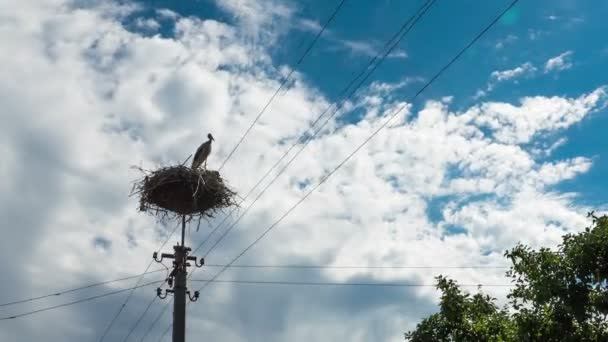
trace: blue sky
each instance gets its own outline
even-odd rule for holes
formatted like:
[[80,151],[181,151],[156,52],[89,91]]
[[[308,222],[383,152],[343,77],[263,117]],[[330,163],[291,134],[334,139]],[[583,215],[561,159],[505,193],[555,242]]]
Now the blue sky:
[[[291,69],[296,69],[288,88],[274,100],[221,172],[233,188],[244,196],[293,143],[328,106],[338,103],[341,90],[423,1],[348,1],[301,64],[294,63],[336,6],[335,1],[252,0],[122,1],[23,0],[18,10],[0,13],[0,48],[11,53],[0,55],[0,105],[3,109],[0,131],[0,211],[1,223],[0,271],[12,280],[1,285],[0,303],[142,272],[174,223],[161,223],[136,211],[138,199],[128,196],[133,181],[141,176],[132,166],[152,168],[182,161],[212,132],[216,140],[208,165],[217,169]],[[371,140],[356,155],[237,262],[245,264],[385,265],[436,266],[506,265],[502,253],[519,242],[535,247],[558,245],[563,234],[581,231],[588,223],[587,210],[605,211],[608,163],[604,130],[608,125],[608,43],[605,26],[608,3],[576,0],[522,1],[412,104],[406,101],[507,5],[507,1],[438,0],[337,116],[329,122],[208,257],[207,263],[220,265],[230,261],[269,227],[371,134],[398,106],[408,108]],[[188,335],[224,341],[401,341],[403,332],[437,309],[438,294],[431,285],[404,289],[242,286],[235,284],[215,284],[207,289],[189,315]],[[467,284],[505,284],[504,269],[343,269],[271,270],[229,269],[221,279],[332,282],[392,282],[430,285],[439,273]],[[125,297],[113,296],[26,317],[0,327],[0,341],[70,341],[97,340]],[[138,289],[107,338],[121,341],[154,296],[153,288]],[[134,285],[123,282],[17,307],[0,307],[0,317]],[[196,246],[223,217],[219,215],[188,235],[188,244]],[[505,302],[508,288],[486,286],[483,290]],[[141,323],[147,327],[161,306],[155,302]],[[171,320],[168,314],[150,336],[156,339]],[[210,278],[216,270],[204,267],[195,278]],[[140,326],[132,337],[145,333]],[[13,256],[21,255],[18,267]]]
[[[492,71],[511,69],[527,62],[539,65],[541,70],[534,75],[498,85],[486,99],[496,101],[516,101],[523,96],[567,96],[572,97],[603,85],[607,80],[608,41],[605,36],[604,18],[608,4],[589,1],[522,1],[446,74],[420,97],[415,106],[427,99],[454,96],[452,109],[461,110],[476,103],[474,96],[479,89],[485,86]],[[331,99],[337,100],[341,90],[380,49],[406,19],[422,5],[422,1],[386,1],[348,2],[298,69],[305,79]],[[407,58],[388,58],[370,79],[385,82],[398,82],[408,78],[428,79],[473,37],[492,18],[505,7],[506,1],[493,1],[483,2],[471,0],[456,2],[439,2],[399,45],[399,49],[407,52]],[[581,201],[590,205],[602,205],[604,198],[601,189],[608,181],[602,176],[608,172],[608,160],[600,157],[604,149],[603,128],[608,122],[604,111],[596,114],[593,122],[586,121],[552,135],[550,138],[566,138],[568,142],[555,151],[556,158],[571,158],[583,151],[586,156],[595,158],[593,169],[572,181],[557,186],[560,191],[577,192]],[[293,66],[318,31],[295,23],[291,30],[283,32],[269,51],[277,63]],[[140,2],[148,9],[151,19],[155,15],[152,9],[167,8],[184,16],[192,16],[234,23],[237,19],[211,1],[176,2],[158,0]],[[323,24],[337,3],[323,1],[287,2],[296,12],[295,21],[303,20]],[[574,66],[558,74],[543,74],[542,65],[549,59],[567,51],[573,51]],[[409,98],[422,86],[422,82],[413,82],[398,94]],[[353,50],[336,41],[361,43],[368,51]],[[171,37],[173,30],[172,25],[164,23],[160,33]]]

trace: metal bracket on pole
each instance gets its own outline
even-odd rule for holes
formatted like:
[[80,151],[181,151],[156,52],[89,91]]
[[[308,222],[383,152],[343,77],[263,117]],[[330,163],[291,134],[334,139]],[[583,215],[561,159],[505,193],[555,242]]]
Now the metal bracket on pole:
[[204,264],[204,258],[202,258],[200,259],[200,263],[197,262],[197,257],[195,256],[189,256],[188,255],[187,260],[191,260],[194,261],[195,266],[198,268],[202,267]]
[[193,265],[200,269],[204,264],[204,258],[200,258],[187,255],[193,250],[185,245],[185,228],[186,218],[182,215],[182,227],[181,242],[173,246],[174,254],[154,252],[153,259],[160,264],[165,259],[172,259],[173,267],[166,280],[169,289],[165,289],[157,288],[157,296],[164,300],[169,294],[173,294],[173,342],[185,342],[186,318],[186,303],[188,299],[192,302],[196,302],[200,295],[199,290],[192,293],[187,289],[187,270],[191,265],[190,261],[193,261]]
[[190,291],[187,291],[188,296],[191,302],[196,302],[199,298],[200,293],[199,291],[195,291],[194,293],[194,297],[191,296]]
[[158,259],[158,252],[154,252],[153,254],[153,258],[156,262],[161,263],[165,258],[169,259],[173,259],[175,258],[173,254],[163,253],[162,252],[161,257],[162,258]]
[[165,299],[168,295],[167,291],[165,291],[164,297],[162,294],[162,290],[161,288],[157,288],[157,296],[161,299]]

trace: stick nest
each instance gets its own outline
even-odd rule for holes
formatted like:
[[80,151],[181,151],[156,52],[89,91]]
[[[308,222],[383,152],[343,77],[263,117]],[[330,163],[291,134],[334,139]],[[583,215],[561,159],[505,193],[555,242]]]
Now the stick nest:
[[145,174],[143,179],[136,181],[133,187],[132,195],[139,195],[140,199],[139,211],[148,213],[160,219],[168,218],[176,218],[183,215],[191,218],[212,218],[218,210],[237,204],[234,199],[236,193],[227,186],[218,171],[195,169],[181,165],[162,168],[152,171],[137,168]]

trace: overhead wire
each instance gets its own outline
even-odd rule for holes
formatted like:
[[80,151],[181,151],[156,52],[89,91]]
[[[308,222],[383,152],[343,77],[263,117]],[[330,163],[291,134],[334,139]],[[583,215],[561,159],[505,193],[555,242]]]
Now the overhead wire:
[[[230,265],[229,268],[278,269],[506,269],[510,266],[477,265],[471,266],[446,266],[406,265],[385,265],[379,266],[375,265],[355,266],[333,265],[262,265],[241,264],[237,265]],[[25,299],[4,303],[0,303],[0,307],[4,307],[43,299],[51,297],[55,297],[82,290],[95,287],[136,278],[143,274],[136,275],[110,280],[91,284],[63,291]],[[213,268],[218,268],[226,266],[222,264],[205,264],[206,267]],[[166,271],[166,268],[146,272],[142,275]]]
[[[284,285],[307,286],[353,286],[376,287],[436,287],[438,284],[401,283],[385,283],[349,282],[344,283],[338,282],[318,282],[296,281],[268,281],[246,280],[231,280],[195,279],[191,282],[222,283],[246,284],[253,285]],[[459,286],[468,287],[475,287],[479,286],[484,287],[513,287],[513,284],[458,284]]]
[[86,302],[105,297],[110,296],[128,291],[139,288],[149,286],[155,284],[161,283],[162,279],[158,281],[156,281],[138,285],[128,288],[114,291],[99,295],[88,297],[82,299],[69,302],[57,305],[47,307],[26,312],[20,314],[12,315],[0,318],[0,321],[9,320],[31,315],[38,313],[69,306],[81,303]]
[[[513,0],[506,9],[505,9],[495,18],[480,32],[444,66],[420,89],[402,106],[396,110],[367,138],[352,152],[331,171],[327,174],[311,189],[298,201],[291,207],[277,220],[272,224],[256,239],[210,279],[211,281],[215,280],[231,265],[235,262],[260,241],[286,217],[302,203],[317,189],[323,184],[338,170],[345,164],[364,146],[394,119],[400,113],[407,107],[407,104],[412,102],[437,79],[450,67],[473,45],[487,32],[509,11],[520,1],[518,0]],[[203,289],[211,282],[206,282],[199,290]]]
[[382,124],[350,154],[331,171],[324,176],[321,180],[298,201],[291,207],[276,221],[269,227],[256,239],[226,265],[207,282],[205,282],[199,291],[205,288],[209,284],[217,279],[222,273],[262,239],[287,216],[333,175],[338,170],[346,163],[364,146],[384,128],[400,113],[407,107],[407,103],[411,103],[414,100],[450,67],[473,45],[486,33],[509,11],[520,1],[514,0],[504,10],[483,29],[462,49],[445,65],[413,96],[404,105],[400,107]]
[[[142,336],[139,341],[139,342],[143,342],[145,339],[160,320],[166,311],[173,300],[173,296],[159,312],[156,317],[149,326],[148,328]],[[166,335],[166,331],[162,336]],[[168,329],[170,329],[171,325]]]
[[126,342],[135,330],[146,314],[150,309],[153,304],[156,300],[158,296],[153,296],[152,300],[150,300],[144,311],[140,315],[125,337],[124,336],[123,342]]
[[[350,286],[353,287],[395,287],[399,288],[420,287],[436,287],[438,284],[401,283],[349,282],[345,283],[337,282],[320,282],[298,281],[269,281],[247,280],[229,280],[207,279],[191,279],[192,282],[205,282],[205,284],[213,283],[218,284],[231,284],[254,285],[280,285],[284,286],[288,285],[293,286],[313,286],[346,287]],[[461,287],[514,287],[514,284],[484,284],[480,283],[476,284],[466,284],[457,284]],[[173,324],[170,324],[165,330],[158,340],[159,342],[163,340],[170,330]],[[164,311],[156,318],[160,318],[160,317]]]
[[167,327],[159,339],[158,342],[161,342],[168,333],[170,330],[172,326],[171,325]]
[[[309,126],[304,132],[274,164],[241,199],[238,205],[234,208],[224,217],[220,223],[216,225],[209,235],[196,247],[193,253],[194,254],[221,228],[228,218],[230,218],[234,212],[261,184],[272,172],[289,154],[302,140],[311,139],[318,134],[319,130],[308,138],[308,131],[314,128],[314,127],[334,105],[330,104]],[[353,79],[338,93],[338,98],[345,97],[339,101],[342,106],[354,93],[354,91],[346,96],[349,90],[355,83],[361,77],[369,70],[380,57],[380,54],[375,54]],[[404,31],[416,15],[414,15],[404,22],[402,25],[384,45],[383,50],[387,49],[392,45],[394,45],[393,41],[399,38],[400,34],[402,40]],[[431,1],[427,0],[423,8]],[[393,50],[389,50],[387,54],[388,55]],[[378,67],[376,66],[371,72],[372,72]],[[368,73],[368,77],[372,73]],[[336,111],[333,112],[335,116]],[[297,154],[301,152],[299,150]]]
[[86,289],[109,284],[123,281],[136,278],[145,275],[160,272],[165,270],[163,269],[159,269],[157,270],[149,271],[144,273],[126,277],[111,280],[100,282],[78,287],[63,291],[26,299],[19,300],[0,304],[0,307],[4,307],[23,303],[30,302],[47,298],[60,296],[65,294],[74,292]]
[[[256,269],[260,268],[281,269],[503,269],[510,268],[507,266],[476,265],[472,266],[434,266],[398,265],[368,266],[354,266],[332,265],[244,265],[238,264],[240,265],[229,265],[228,268],[252,268]],[[205,264],[206,267],[217,268],[225,267],[227,265],[219,264]]]
[[[383,50],[386,50],[383,56],[379,53],[372,57],[356,76],[350,80],[348,84],[339,92],[338,98],[341,98],[338,105],[330,117],[310,136],[307,132],[315,127],[314,126],[325,116],[334,105],[330,104],[309,126],[304,132],[274,164],[257,182],[247,193],[243,198],[237,207],[233,208],[202,242],[198,245],[194,252],[195,253],[221,228],[226,220],[231,217],[234,212],[261,184],[272,172],[290,153],[302,141],[306,142],[269,183],[246,209],[242,216],[246,214],[249,209],[257,200],[276,180],[298,156],[308,144],[321,130],[338,111],[356,92],[369,77],[379,66],[384,59],[397,47],[399,43],[434,2],[436,0],[427,0],[411,17],[404,21],[398,30],[385,43]],[[349,92],[351,88],[367,71],[367,74],[361,82],[353,89]],[[223,239],[228,233],[224,233],[219,240]],[[216,242],[211,249],[215,248],[219,242]],[[233,223],[229,230],[235,225]],[[210,254],[209,250],[205,255]],[[380,59],[379,63],[374,63]],[[412,21],[415,21],[411,26]]]
[[[297,281],[271,281],[249,280],[229,280],[207,279],[191,279],[192,282],[217,283],[253,284],[264,285],[287,285],[310,286],[343,286],[398,287],[432,287],[437,285],[435,284],[401,283],[377,283],[349,282],[345,283],[335,282],[319,282]],[[9,320],[24,317],[51,310],[69,306],[110,296],[125,292],[133,289],[145,287],[163,282],[163,280],[159,280],[150,282],[127,288],[113,291],[102,294],[84,298],[73,301],[29,311],[19,314],[0,317],[0,321]],[[483,284],[459,284],[459,286],[506,287],[511,287],[515,285],[511,284]],[[145,337],[143,335],[141,342]]]
[[[312,41],[308,45],[306,49],[291,69],[287,76],[283,80],[280,85],[270,98],[251,124],[250,125],[234,147],[229,153],[220,166],[218,171],[220,171],[238,148],[243,141],[276,97],[287,83],[296,69],[310,52],[316,43],[339,12],[347,0],[341,0],[331,14]],[[224,220],[216,228],[222,224],[228,216],[225,216]],[[215,230],[206,238],[209,239]],[[202,246],[207,240],[205,240],[200,246]],[[194,253],[199,249],[197,248]]]
[[307,48],[287,75],[283,80],[277,90],[273,94],[248,128],[228,155],[217,170],[220,172],[227,162],[238,148],[243,141],[272,102],[289,80],[296,69],[302,62],[312,49],[313,47],[329,25],[337,15],[344,4],[346,0],[341,0],[335,8],[330,16],[319,31],[313,40],[309,44]]
[[[133,295],[134,291],[138,288],[137,286],[143,278],[143,274],[136,283],[136,287],[132,288],[122,304],[106,328],[98,341],[102,342],[110,331],[114,324],[117,319],[126,306]],[[180,227],[179,223],[168,236],[158,250],[158,251],[162,250],[171,238],[176,231]],[[154,260],[151,260],[145,269],[144,274],[147,272],[154,262]]]
[[[205,254],[204,257],[211,253],[217,246],[230,232],[269,188],[286,170],[291,164],[316,136],[329,121],[337,114],[340,107],[336,107],[332,114],[326,118],[322,125],[315,131],[313,135],[306,140],[294,155],[277,173],[274,177],[262,190],[232,224],[224,232]],[[404,23],[399,31],[401,33],[396,40],[384,53],[378,62],[370,69],[365,77],[358,83],[356,87],[352,89],[347,99],[353,96],[361,87],[392,51],[398,46],[401,41],[434,4],[438,0],[428,0],[419,8],[417,12]]]
[[[352,79],[340,93],[340,95],[348,93],[351,86],[362,76],[367,72],[368,73],[350,93],[347,98],[340,102],[345,103],[348,98],[352,97],[355,93],[376,69],[385,58],[397,47],[400,42],[437,0],[427,0],[412,16],[403,23],[399,29],[385,44],[384,48],[387,49],[377,64],[373,64],[380,56],[379,54],[370,59],[368,63],[360,72],[356,77]],[[304,145],[277,174],[237,219],[220,237],[204,255],[205,258],[233,228],[255,203],[286,169],[308,144],[321,130],[327,123],[338,111],[339,106],[317,131],[309,138]],[[243,203],[244,201],[296,146],[302,138],[306,138],[308,129],[302,135],[267,172],[248,192],[239,204]],[[193,253],[199,250],[233,213],[237,208],[233,208],[223,219],[197,247]],[[315,120],[310,126],[309,129],[313,128],[320,120],[334,105],[329,105]],[[158,319],[167,310],[169,303],[167,303]],[[193,274],[192,272],[189,277]]]

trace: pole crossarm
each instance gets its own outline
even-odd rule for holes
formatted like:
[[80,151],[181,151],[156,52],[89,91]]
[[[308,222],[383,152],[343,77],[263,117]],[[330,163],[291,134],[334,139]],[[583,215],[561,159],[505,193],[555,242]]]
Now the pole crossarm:
[[158,252],[153,252],[153,259],[157,262],[161,263],[163,259],[173,259],[173,268],[165,281],[169,288],[163,290],[160,286],[156,291],[156,295],[161,299],[167,298],[170,294],[173,295],[173,303],[174,307],[173,314],[173,342],[185,342],[186,316],[186,303],[187,299],[193,302],[198,301],[200,294],[199,290],[192,293],[187,289],[187,269],[192,265],[187,261],[192,261],[194,266],[200,269],[204,264],[204,258],[188,255],[193,250],[185,245],[185,215],[182,218],[182,235],[181,244],[178,244],[173,247],[173,253],[163,253],[158,258]]

